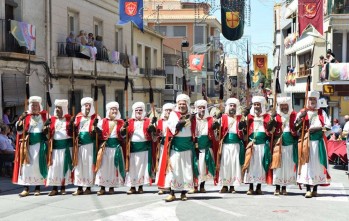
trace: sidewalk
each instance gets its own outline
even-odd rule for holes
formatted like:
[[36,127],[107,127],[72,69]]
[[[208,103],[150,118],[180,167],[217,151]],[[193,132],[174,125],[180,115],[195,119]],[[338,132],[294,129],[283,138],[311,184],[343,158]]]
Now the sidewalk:
[[0,179],[0,191],[1,189],[0,195],[2,195],[6,193],[7,192],[22,188],[22,187],[18,185],[12,184],[11,178],[9,177],[5,177],[1,176]]

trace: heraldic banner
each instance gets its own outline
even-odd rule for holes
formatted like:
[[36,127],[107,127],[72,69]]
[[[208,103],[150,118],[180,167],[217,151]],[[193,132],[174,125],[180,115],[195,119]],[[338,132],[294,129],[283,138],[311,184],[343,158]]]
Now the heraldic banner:
[[322,36],[323,34],[323,22],[324,24],[323,17],[323,0],[299,0],[298,3],[298,11],[299,31],[299,36],[301,36],[305,29],[310,25],[312,25]]
[[222,33],[225,38],[229,40],[234,41],[239,39],[243,36],[244,30],[244,15],[245,1],[243,0],[221,0],[221,13],[222,29]]
[[251,76],[252,80],[252,87],[258,87],[259,83],[264,82],[265,82],[265,79],[269,77],[267,71],[268,69],[267,64],[268,66],[267,54],[260,54],[258,55],[253,55],[254,74]]
[[119,6],[120,10],[120,19],[119,24],[123,24],[127,23],[131,21],[132,22],[143,32],[143,0],[120,0]]
[[193,71],[201,71],[202,69],[202,68],[204,61],[204,54],[199,54],[195,55],[190,55],[189,58],[190,70]]

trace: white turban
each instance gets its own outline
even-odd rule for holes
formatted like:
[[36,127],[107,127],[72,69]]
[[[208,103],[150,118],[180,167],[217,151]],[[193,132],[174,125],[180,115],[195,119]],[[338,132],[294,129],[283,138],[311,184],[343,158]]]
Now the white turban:
[[114,102],[110,102],[106,104],[106,118],[110,119],[109,118],[109,115],[111,107],[112,108],[117,108],[117,110],[116,119],[120,119],[121,117],[121,115],[119,109],[119,103],[117,102],[112,101]]
[[164,119],[165,114],[165,110],[170,109],[173,111],[175,107],[175,105],[171,103],[167,103],[163,105],[162,109],[162,113],[160,118],[163,119]]
[[81,111],[84,115],[85,113],[85,104],[90,104],[91,106],[90,111],[88,115],[88,116],[92,116],[95,112],[93,104],[93,99],[90,97],[85,97],[81,99]]
[[145,106],[146,105],[142,102],[137,102],[133,104],[132,107],[132,116],[130,117],[135,118],[136,114],[135,116],[135,111],[137,108],[141,108],[143,110],[142,117],[143,120],[146,115]]
[[[200,112],[199,111],[198,107],[200,106],[204,106],[205,108],[205,112],[203,117],[204,119],[208,117],[209,115],[208,109],[207,106],[207,101],[205,100],[198,100],[194,103],[195,109],[195,113],[196,113]],[[195,116],[199,117],[198,113],[197,115]]]
[[[253,96],[252,100],[252,104],[256,103],[260,103],[261,105],[261,109],[262,111],[260,115],[264,115],[266,112],[266,106],[265,108],[266,102],[265,97],[261,96]],[[252,107],[250,111],[250,114],[254,116],[255,116],[254,108],[253,104]]]
[[38,96],[31,96],[28,101],[29,102],[28,111],[30,114],[32,111],[32,103],[34,102],[38,102],[40,107],[40,111],[44,110],[43,109],[41,102],[42,104],[42,98]]
[[188,111],[188,113],[191,113],[190,102],[190,97],[188,95],[184,94],[181,94],[177,96],[176,101],[177,105],[176,106],[175,111],[179,111],[178,106],[178,102],[181,101],[185,101],[187,105]]
[[241,115],[240,105],[240,101],[238,99],[234,98],[229,98],[225,103],[226,107],[225,105],[225,113],[228,114],[229,114],[229,105],[231,104],[235,104],[236,106],[236,115]]
[[[56,99],[54,103],[56,107],[58,106],[62,108],[63,114],[63,116],[67,114],[68,114],[68,100],[64,99]],[[54,116],[58,117],[57,116],[55,110],[54,112]]]
[[319,103],[320,93],[317,91],[309,91],[308,93],[308,97],[306,105],[308,108],[309,98],[312,97],[317,99],[317,101],[316,109],[318,109],[320,108],[320,101]]
[[288,106],[288,113],[287,113],[288,115],[291,114],[292,110],[293,112],[292,105],[292,99],[289,97],[278,97],[277,100],[277,113],[282,115],[285,113],[281,112],[280,108],[280,104],[287,104]]

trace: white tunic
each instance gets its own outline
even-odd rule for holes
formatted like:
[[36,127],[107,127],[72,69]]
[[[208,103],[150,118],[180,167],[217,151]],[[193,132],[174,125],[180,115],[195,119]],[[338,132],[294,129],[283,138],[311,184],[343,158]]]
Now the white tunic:
[[[47,182],[46,185],[49,186],[54,186],[67,185],[72,183],[71,171],[68,167],[68,170],[64,176],[64,170],[65,149],[53,149],[52,152],[52,165],[49,167],[48,172]],[[57,117],[55,124],[55,132],[53,138],[55,140],[62,140],[72,138],[67,134],[66,125],[66,120],[65,118],[59,119]],[[70,145],[69,150],[72,157],[72,148]]]
[[[130,153],[129,168],[129,172],[127,172],[126,177],[126,182],[127,186],[133,187],[137,187],[141,185],[149,184],[150,182],[150,178],[148,170],[148,157],[152,157],[148,155],[148,151],[140,151],[142,152],[138,152]],[[135,120],[134,123],[134,132],[131,138],[131,142],[143,142],[147,141],[144,134],[143,127],[144,121],[139,121]]]
[[[101,165],[99,169],[96,174],[95,184],[100,186],[109,187],[118,187],[123,185],[124,184],[124,180],[121,175],[120,173],[119,166],[117,169],[115,166],[114,159],[116,151],[116,148],[121,148],[121,146],[119,147],[110,147],[106,146],[103,156]],[[109,138],[117,138],[117,122],[115,121],[109,121],[109,130],[111,130],[111,132]],[[102,130],[103,130],[102,125],[103,121],[99,121],[98,127]],[[121,152],[123,162],[124,165],[124,159],[122,151]]]

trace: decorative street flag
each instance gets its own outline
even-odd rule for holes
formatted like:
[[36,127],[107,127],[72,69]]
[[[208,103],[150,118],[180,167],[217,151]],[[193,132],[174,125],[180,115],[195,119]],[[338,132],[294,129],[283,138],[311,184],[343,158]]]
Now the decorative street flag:
[[119,24],[123,24],[127,23],[131,21],[132,22],[143,32],[143,0],[120,0],[119,6],[120,10],[120,19]]
[[323,34],[323,22],[324,24],[323,17],[323,0],[299,0],[298,3],[298,11],[299,31],[299,36],[301,36],[305,29],[310,25],[312,25],[322,36]]
[[17,41],[20,46],[24,46],[26,47],[28,51],[35,51],[35,43],[36,37],[35,26],[24,22],[14,21],[16,20],[11,20],[11,33]]
[[244,30],[244,15],[245,1],[243,0],[221,0],[221,13],[222,29],[222,33],[225,38],[229,40],[234,41],[239,39],[243,36]]
[[262,54],[260,55],[253,55],[254,74],[253,74],[252,78],[252,82],[250,82],[254,85],[251,87],[258,87],[259,83],[264,82],[264,79],[269,77],[268,76],[267,69],[268,71],[267,65],[268,63],[266,54]]
[[195,55],[191,55],[189,56],[190,70],[193,71],[201,71],[202,69],[202,68],[204,61],[204,54],[199,54]]

